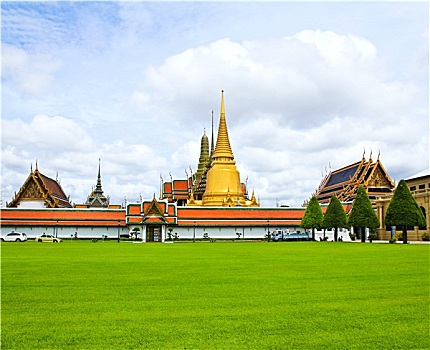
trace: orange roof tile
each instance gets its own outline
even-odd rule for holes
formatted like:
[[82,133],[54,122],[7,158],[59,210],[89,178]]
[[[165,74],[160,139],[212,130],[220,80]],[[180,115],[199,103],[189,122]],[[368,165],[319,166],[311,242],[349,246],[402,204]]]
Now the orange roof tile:
[[174,180],[173,182],[173,186],[175,191],[179,190],[188,191],[188,184],[187,180]]

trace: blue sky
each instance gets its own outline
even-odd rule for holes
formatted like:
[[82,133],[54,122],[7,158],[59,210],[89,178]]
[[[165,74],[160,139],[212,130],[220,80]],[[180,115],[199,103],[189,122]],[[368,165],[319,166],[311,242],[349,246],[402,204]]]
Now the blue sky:
[[140,193],[145,199],[158,192],[160,173],[165,177],[183,178],[188,167],[197,168],[200,140],[204,130],[209,131],[213,109],[217,127],[221,90],[225,90],[227,122],[233,151],[243,181],[248,176],[248,185],[265,206],[280,204],[298,206],[312,194],[329,164],[335,169],[359,160],[366,148],[366,158],[372,151],[375,160],[380,149],[382,162],[392,179],[400,180],[429,167],[428,76],[428,2],[153,2],[3,2],[1,6],[2,40],[2,203],[9,201],[28,176],[31,164],[37,159],[40,171],[54,178],[58,172],[64,189],[75,204],[84,202],[96,180],[98,161],[101,157],[103,189],[113,203],[138,200]]

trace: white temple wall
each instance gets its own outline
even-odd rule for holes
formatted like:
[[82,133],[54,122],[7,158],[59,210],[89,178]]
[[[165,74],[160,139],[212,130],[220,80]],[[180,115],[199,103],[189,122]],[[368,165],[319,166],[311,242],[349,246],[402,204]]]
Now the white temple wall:
[[44,209],[45,207],[45,202],[42,200],[21,200],[17,206],[17,208],[24,209]]
[[[251,239],[265,239],[268,231],[268,227],[223,227],[179,226],[166,226],[162,225],[161,232],[163,242],[168,238],[168,228],[173,227],[172,234],[177,234],[179,239],[203,239],[206,232],[208,238],[219,239]],[[63,239],[69,239],[76,236],[79,239],[91,239],[93,238],[102,239],[103,235],[109,239],[118,239],[118,227],[109,227],[57,226],[24,226],[5,226],[1,227],[2,235],[6,234],[11,231],[25,232],[30,240],[31,239],[44,233],[55,235]],[[130,225],[129,227],[120,227],[119,234],[124,237],[128,236],[134,227],[140,227],[138,239],[146,241],[146,225]],[[297,227],[281,227],[269,226],[270,232],[272,232],[276,229],[280,229],[292,233],[299,232],[303,233],[305,230]],[[348,230],[339,231],[339,237],[342,236],[344,241],[350,240]],[[333,240],[334,232],[326,230],[326,236],[329,236],[328,240]],[[316,231],[316,240],[323,236],[323,231]],[[311,237],[311,230],[306,231]],[[239,237],[236,233],[240,233]]]
[[[14,231],[26,233],[27,237],[31,239],[44,233],[53,235],[63,239],[66,239],[76,235],[77,239],[93,238],[102,239],[102,235],[110,239],[118,239],[118,227],[86,227],[58,226],[60,227],[52,226],[4,226],[0,229],[3,236],[9,232]],[[121,227],[119,231],[120,235],[128,235],[130,230],[126,227]]]
[[[237,239],[238,237],[237,233],[240,233],[240,239],[264,239],[267,234],[268,228],[266,227],[233,227],[235,226],[227,227],[217,227],[185,226],[186,227],[177,226],[173,228],[172,234],[177,234],[179,239],[203,239],[206,232],[209,238],[218,239]],[[297,227],[269,227],[270,232],[272,232],[276,229],[281,229],[286,231],[288,229],[292,232],[301,231],[299,232],[304,232],[304,230]]]

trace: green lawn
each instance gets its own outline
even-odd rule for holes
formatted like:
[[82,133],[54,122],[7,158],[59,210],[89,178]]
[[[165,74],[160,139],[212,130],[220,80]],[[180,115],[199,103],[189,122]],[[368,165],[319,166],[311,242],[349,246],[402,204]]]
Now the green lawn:
[[30,242],[23,243],[1,243],[1,250],[1,319],[1,349],[290,349],[429,349],[429,245],[419,245],[316,242],[262,243],[206,243],[144,244],[78,241],[55,244]]

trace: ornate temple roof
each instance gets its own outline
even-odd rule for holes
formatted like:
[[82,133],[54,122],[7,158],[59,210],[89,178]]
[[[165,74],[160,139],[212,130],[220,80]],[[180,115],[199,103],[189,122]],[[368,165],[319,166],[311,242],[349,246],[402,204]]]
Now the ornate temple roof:
[[44,175],[39,170],[36,161],[36,168],[33,172],[32,168],[30,174],[20,189],[18,193],[15,193],[13,200],[9,203],[7,203],[7,207],[25,207],[26,203],[35,202],[42,202],[44,207],[49,208],[71,208],[72,206],[68,197],[67,197],[58,180],[55,180]]
[[105,208],[109,207],[109,197],[104,196],[102,188],[101,179],[100,162],[100,158],[99,160],[99,165],[98,172],[97,183],[95,188],[88,197],[85,203],[84,203],[86,207],[90,208],[95,207],[101,208]]
[[336,195],[341,201],[346,202],[353,201],[357,190],[360,185],[365,187],[371,200],[376,199],[377,196],[392,192],[395,186],[393,182],[383,166],[378,156],[377,162],[373,162],[371,155],[369,160],[365,160],[364,153],[361,161],[354,163],[328,173],[322,180],[315,193],[315,195],[320,203],[328,203],[333,195]]

